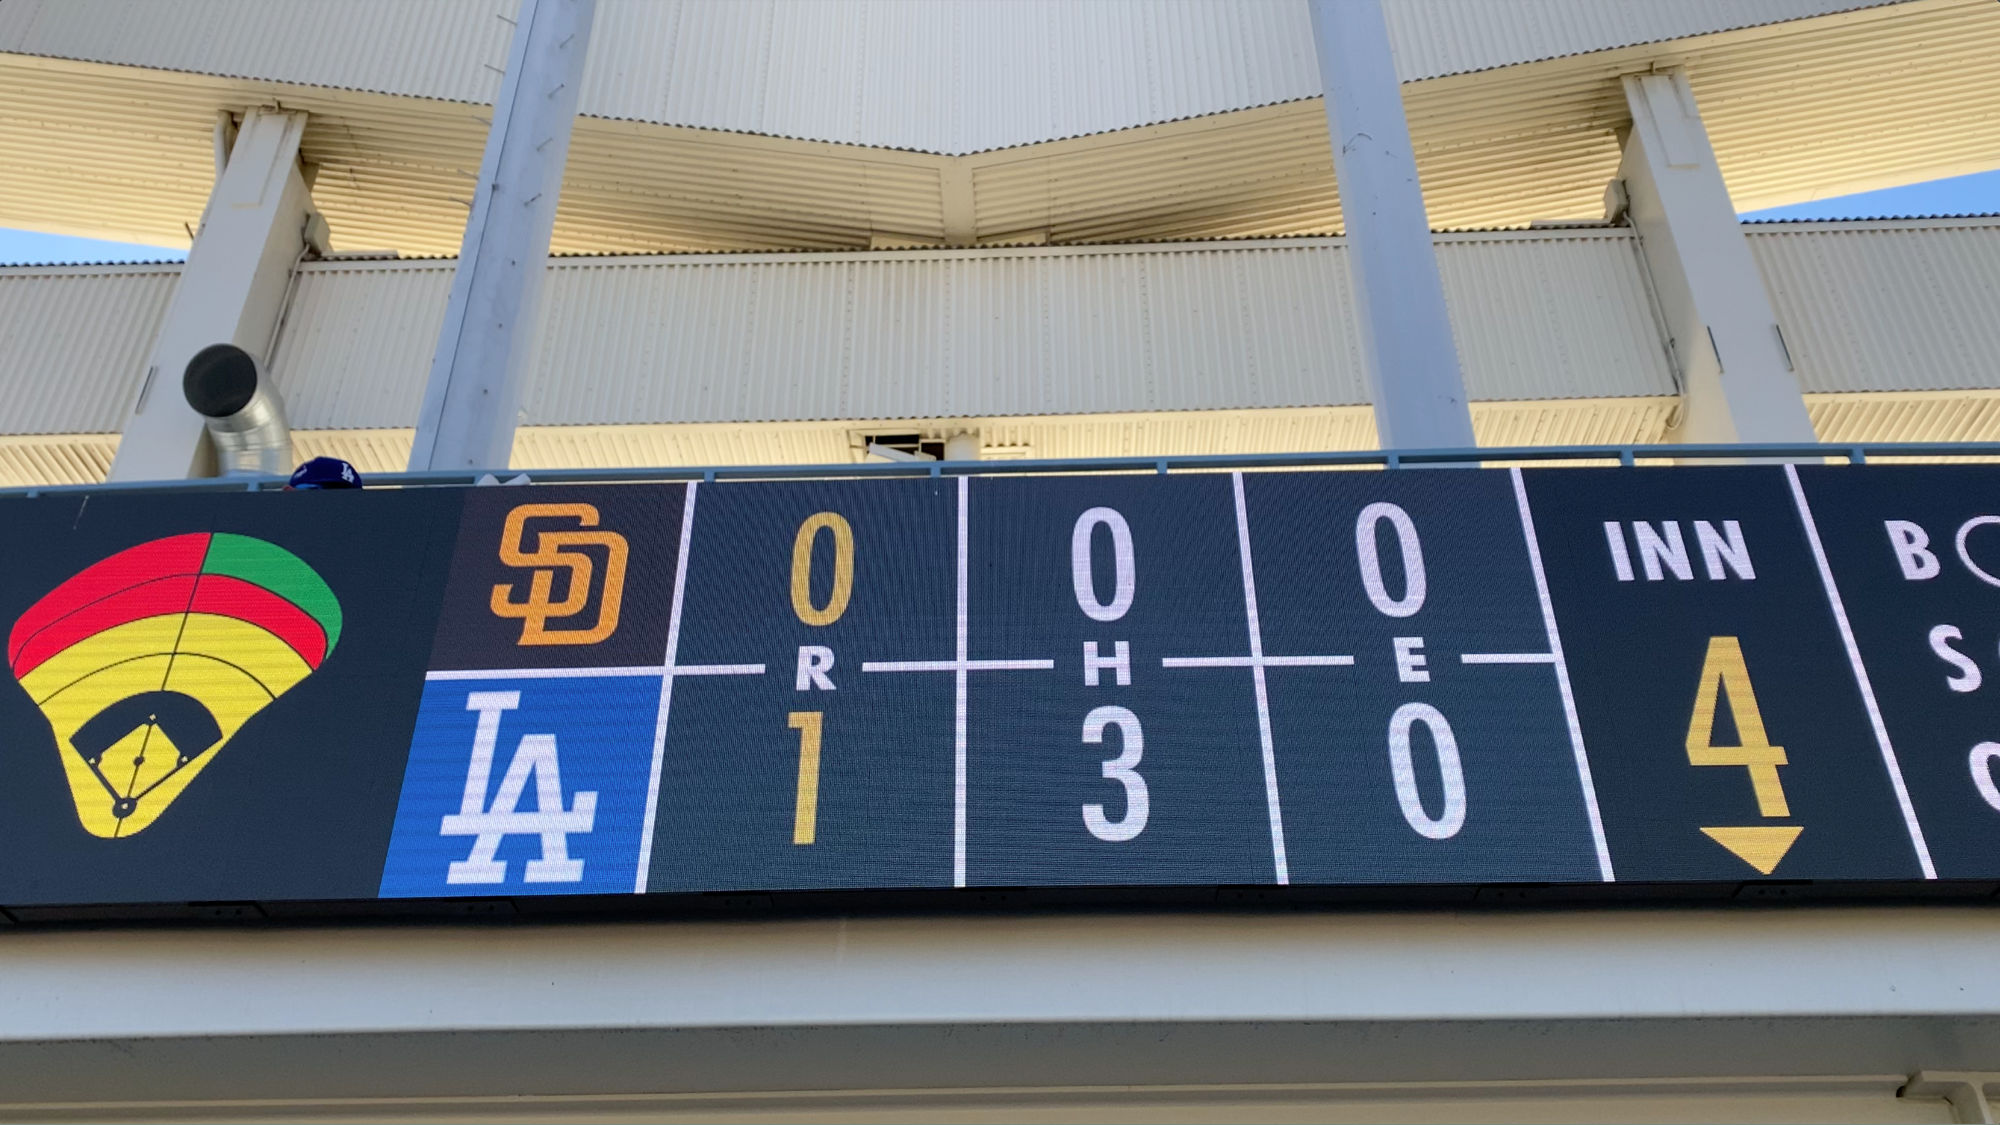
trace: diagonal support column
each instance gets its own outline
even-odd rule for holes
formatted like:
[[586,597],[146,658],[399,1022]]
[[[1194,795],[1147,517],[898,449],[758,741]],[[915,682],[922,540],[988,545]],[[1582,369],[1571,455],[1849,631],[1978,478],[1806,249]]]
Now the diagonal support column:
[[1381,448],[1470,448],[1475,444],[1468,403],[1418,177],[1391,46],[1380,0],[1309,0],[1347,246],[1346,254],[1360,326],[1360,340]]
[[189,406],[181,389],[187,362],[205,346],[232,342],[262,363],[280,317],[293,271],[318,220],[297,157],[307,115],[255,108],[246,113],[220,173],[148,359],[147,369],[107,479],[116,481],[174,479],[213,474],[214,456],[206,437],[206,421]]
[[[1624,77],[1623,88],[1633,121],[1620,166],[1624,206],[1638,235],[1667,327],[1682,386],[1685,416],[1669,438],[1688,443],[1785,443],[1817,440],[1773,307],[1722,177],[1684,71]],[[1611,211],[1620,206],[1614,190]]]
[[411,471],[501,469],[508,467],[538,318],[539,301],[596,0],[521,0],[507,71],[499,93],[443,325],[427,383],[409,464]]

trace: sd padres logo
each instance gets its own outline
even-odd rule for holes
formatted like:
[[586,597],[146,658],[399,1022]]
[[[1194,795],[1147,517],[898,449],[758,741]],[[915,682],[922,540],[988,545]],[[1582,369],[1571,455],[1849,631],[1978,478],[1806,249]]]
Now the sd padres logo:
[[[523,504],[512,509],[505,520],[498,552],[503,565],[532,570],[525,601],[514,601],[514,584],[498,584],[493,587],[489,605],[495,616],[523,619],[519,645],[593,645],[611,636],[618,626],[628,555],[626,538],[610,530],[573,530],[535,531],[533,550],[526,549],[527,522],[532,519],[565,519],[582,528],[595,528],[600,520],[597,507],[586,503]],[[588,627],[553,630],[546,628],[550,620],[564,620],[583,614],[589,604],[595,569],[594,557],[576,547],[601,547],[607,554],[596,618]],[[552,596],[557,570],[567,571],[564,594],[559,602]]]
[[328,585],[297,556],[264,540],[226,533],[193,533],[145,542],[101,560],[51,590],[19,617],[8,638],[9,666],[51,725],[81,825],[95,837],[132,837],[154,822],[249,719],[320,667],[340,637],[343,611]]

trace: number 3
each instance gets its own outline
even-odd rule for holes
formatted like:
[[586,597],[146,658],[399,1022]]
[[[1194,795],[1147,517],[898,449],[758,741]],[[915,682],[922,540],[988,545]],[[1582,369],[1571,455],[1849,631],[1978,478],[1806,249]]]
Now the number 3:
[[1102,803],[1082,805],[1082,816],[1088,830],[1098,839],[1113,842],[1130,841],[1144,830],[1149,811],[1149,797],[1145,780],[1135,771],[1143,753],[1143,736],[1139,721],[1132,711],[1123,707],[1106,705],[1090,711],[1083,724],[1082,739],[1086,744],[1102,744],[1106,726],[1118,726],[1122,741],[1122,751],[1118,757],[1102,762],[1102,777],[1122,783],[1125,793],[1125,816],[1117,821],[1108,820]]

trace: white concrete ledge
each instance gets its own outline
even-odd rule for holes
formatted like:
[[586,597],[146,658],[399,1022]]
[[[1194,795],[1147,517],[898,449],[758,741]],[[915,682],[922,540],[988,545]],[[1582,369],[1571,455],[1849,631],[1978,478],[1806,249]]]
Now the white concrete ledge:
[[524,1029],[656,1029],[948,1024],[1294,1021],[1420,1021],[1903,1016],[1985,1017],[2000,1014],[2000,911],[1980,907],[1354,915],[1122,915],[262,930],[23,931],[0,934],[0,1041]]

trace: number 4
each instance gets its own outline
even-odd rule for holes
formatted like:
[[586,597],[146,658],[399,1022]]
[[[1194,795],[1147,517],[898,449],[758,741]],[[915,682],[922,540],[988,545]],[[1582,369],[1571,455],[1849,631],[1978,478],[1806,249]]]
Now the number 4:
[[[1710,637],[1685,743],[1690,764],[1697,766],[1742,766],[1748,769],[1761,816],[1769,818],[1790,815],[1777,768],[1788,763],[1784,748],[1770,744],[1738,637]],[[1714,728],[1718,701],[1726,697],[1738,733],[1739,745],[1722,746],[1714,745]]]

